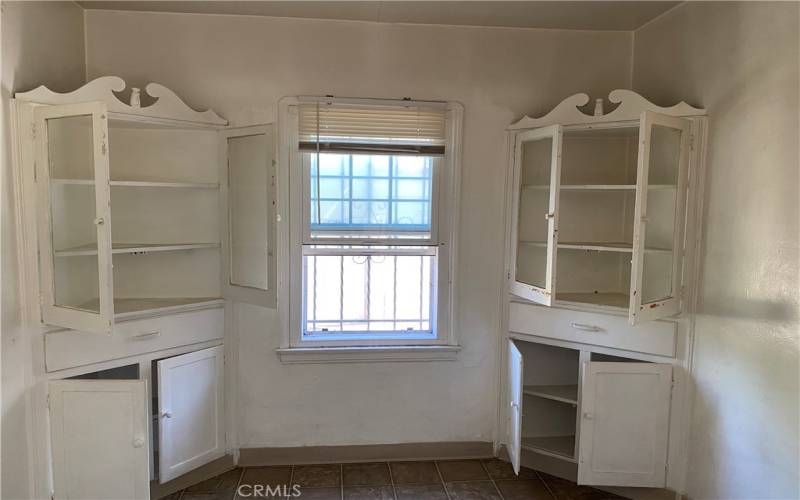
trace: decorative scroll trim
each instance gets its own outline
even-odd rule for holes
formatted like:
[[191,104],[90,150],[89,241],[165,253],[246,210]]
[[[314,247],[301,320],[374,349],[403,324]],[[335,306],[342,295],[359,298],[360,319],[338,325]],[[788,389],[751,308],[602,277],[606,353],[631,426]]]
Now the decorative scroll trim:
[[154,103],[146,107],[132,106],[121,101],[114,92],[122,92],[126,87],[124,80],[115,76],[107,76],[94,79],[75,91],[64,93],[53,92],[43,85],[27,92],[16,93],[15,98],[20,100],[44,104],[67,104],[94,101],[101,101],[107,104],[109,112],[151,118],[174,120],[218,126],[225,126],[229,123],[212,110],[198,111],[191,108],[171,90],[157,83],[149,83],[145,88],[146,93],[157,99]]
[[508,127],[509,130],[535,128],[555,124],[569,125],[574,124],[585,124],[635,120],[639,119],[642,112],[647,110],[673,116],[701,116],[707,114],[704,109],[693,107],[683,101],[670,107],[661,107],[654,104],[635,92],[624,89],[617,89],[610,92],[608,100],[612,103],[619,103],[615,110],[599,116],[586,114],[578,108],[587,105],[589,101],[589,95],[582,93],[575,94],[565,99],[544,116],[537,118],[526,116]]

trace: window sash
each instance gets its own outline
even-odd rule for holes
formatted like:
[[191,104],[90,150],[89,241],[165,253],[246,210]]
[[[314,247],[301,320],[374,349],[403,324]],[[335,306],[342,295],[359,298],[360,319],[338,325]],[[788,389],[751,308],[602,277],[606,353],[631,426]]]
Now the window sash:
[[[437,339],[438,270],[437,247],[433,246],[376,248],[377,247],[338,247],[311,245],[302,245],[302,326],[301,341],[335,341],[372,340],[431,341]],[[366,266],[364,299],[366,302],[363,317],[345,318],[345,280],[344,260],[341,261],[341,270],[338,276],[340,289],[337,298],[339,302],[338,318],[318,318],[315,311],[313,318],[309,318],[309,300],[317,300],[312,295],[320,292],[316,287],[316,275],[311,279],[307,257],[364,257]],[[414,257],[421,256],[419,270],[419,318],[397,317],[398,299],[398,288],[397,259],[393,260],[392,297],[393,313],[391,317],[372,317],[371,301],[371,259],[375,257]],[[364,323],[393,324],[393,329],[381,330],[328,330],[308,329],[309,323],[317,325],[334,325],[338,323],[342,329],[345,324]],[[398,323],[403,324],[418,323],[421,329],[412,330],[397,328]],[[315,283],[313,289],[308,285],[310,279]],[[430,257],[427,265],[421,258]],[[427,328],[422,329],[422,323],[427,323]],[[428,276],[424,276],[426,265]],[[427,281],[427,289],[423,290]]]
[[[342,244],[361,245],[395,246],[400,245],[438,245],[439,187],[441,172],[440,159],[432,158],[430,182],[430,231],[424,231],[422,227],[410,225],[406,227],[388,225],[371,227],[367,225],[344,225],[340,227],[330,226],[318,229],[312,227],[312,191],[311,160],[314,153],[301,153],[303,182],[302,220],[303,226],[303,236],[302,243],[306,245],[338,245]],[[416,200],[411,200],[392,198],[396,202],[411,202]],[[347,179],[351,176],[342,176]],[[389,190],[393,189],[390,183]],[[419,178],[408,178],[414,180]]]

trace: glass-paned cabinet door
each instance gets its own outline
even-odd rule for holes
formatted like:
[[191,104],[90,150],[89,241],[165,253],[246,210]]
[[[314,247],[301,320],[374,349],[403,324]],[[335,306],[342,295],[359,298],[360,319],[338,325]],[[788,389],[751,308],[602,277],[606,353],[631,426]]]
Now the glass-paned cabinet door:
[[275,172],[274,152],[275,148],[274,128],[271,124],[221,130],[221,184],[223,216],[223,287],[225,298],[267,307],[275,307],[276,297],[275,227],[276,223]]
[[36,169],[38,196],[38,220],[42,318],[45,323],[94,333],[111,334],[114,316],[111,247],[108,125],[106,104],[98,102],[37,107],[34,112],[35,125]]
[[644,111],[641,118],[636,197],[634,214],[633,252],[629,320],[632,324],[680,313],[681,265],[683,254],[683,237],[688,167],[690,152],[691,124],[690,120]]
[[555,299],[556,265],[556,251],[558,240],[558,211],[560,176],[561,171],[562,127],[555,125],[519,133],[516,137],[513,170],[513,194],[511,247],[511,292],[519,297],[545,305],[552,305]]

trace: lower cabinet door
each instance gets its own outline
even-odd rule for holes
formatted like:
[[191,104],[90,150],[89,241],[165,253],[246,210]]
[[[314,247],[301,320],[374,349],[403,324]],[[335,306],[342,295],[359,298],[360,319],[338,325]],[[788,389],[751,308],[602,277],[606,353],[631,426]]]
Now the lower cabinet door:
[[523,357],[513,340],[509,340],[508,345],[508,374],[507,399],[509,403],[508,414],[508,452],[514,471],[518,474],[520,469],[522,424],[523,382]]
[[223,363],[223,346],[218,346],[157,361],[157,370],[159,413],[159,482],[163,483],[224,455],[225,451],[224,432]]
[[578,484],[647,487],[665,487],[672,376],[672,365],[666,364],[627,362],[587,362],[584,368],[581,396],[581,418],[579,444]]
[[61,380],[49,382],[49,396],[54,492],[54,499],[107,499],[134,500],[149,499],[149,453],[146,402],[147,394],[145,381],[139,380],[100,381],[96,380]]

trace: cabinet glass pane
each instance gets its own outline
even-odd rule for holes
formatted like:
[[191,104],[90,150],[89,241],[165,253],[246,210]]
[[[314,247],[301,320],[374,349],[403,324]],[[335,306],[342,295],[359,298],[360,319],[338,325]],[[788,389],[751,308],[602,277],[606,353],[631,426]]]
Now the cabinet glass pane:
[[270,167],[264,135],[241,136],[228,138],[228,185],[230,268],[230,281],[232,285],[245,286],[265,290],[268,286],[267,266],[268,260],[268,223],[266,219],[271,212],[268,192],[270,180]]
[[516,281],[545,289],[546,283],[548,226],[547,216],[549,209],[553,137],[546,137],[523,142],[521,146],[520,169],[520,188],[518,209]]
[[674,235],[676,224],[677,187],[679,174],[680,160],[681,130],[659,125],[652,125],[651,135],[646,208],[647,222],[645,227],[642,284],[642,303],[648,303],[666,299],[672,296],[673,282]]
[[47,142],[50,178],[50,202],[54,256],[54,272],[53,281],[55,305],[99,313],[98,247],[97,243],[96,208],[94,177],[94,155],[92,115],[74,116],[47,119]]

